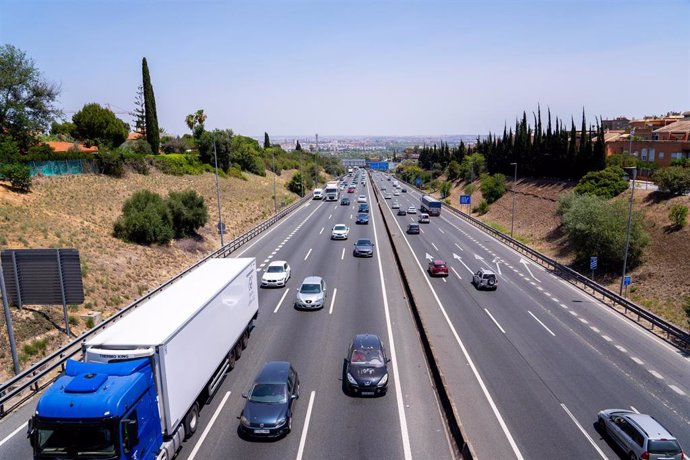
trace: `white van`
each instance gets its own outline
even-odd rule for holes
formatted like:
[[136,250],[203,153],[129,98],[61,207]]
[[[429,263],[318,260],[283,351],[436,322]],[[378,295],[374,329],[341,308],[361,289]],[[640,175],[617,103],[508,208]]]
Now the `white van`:
[[316,200],[321,200],[323,197],[323,190],[320,188],[315,188],[313,192],[313,199]]

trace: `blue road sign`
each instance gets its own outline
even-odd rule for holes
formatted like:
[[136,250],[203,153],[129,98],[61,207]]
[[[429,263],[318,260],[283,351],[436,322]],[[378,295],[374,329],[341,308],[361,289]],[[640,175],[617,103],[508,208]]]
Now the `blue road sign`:
[[469,205],[471,202],[471,196],[469,195],[461,195],[459,198],[460,201],[458,202],[462,205]]
[[418,188],[422,183],[422,179],[418,177],[417,179],[416,177],[415,183]]
[[218,232],[221,233],[225,233],[226,227],[225,223],[219,222],[218,221],[217,228]]
[[624,285],[627,286],[631,285],[632,282],[631,277],[632,276],[626,275],[624,278]]
[[590,269],[593,270],[597,268],[598,260],[599,259],[595,256],[592,256],[590,259]]

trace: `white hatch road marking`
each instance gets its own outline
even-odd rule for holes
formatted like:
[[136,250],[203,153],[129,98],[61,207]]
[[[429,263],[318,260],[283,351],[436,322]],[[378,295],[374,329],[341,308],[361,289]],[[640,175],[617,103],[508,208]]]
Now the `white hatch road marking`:
[[680,395],[685,395],[686,393],[681,389],[675,385],[671,384],[668,386],[675,392]]
[[658,379],[663,380],[664,378],[661,374],[654,370],[649,370],[650,375],[651,374]]
[[305,421],[300,440],[299,447],[297,455],[296,460],[301,460],[303,455],[306,438],[314,401],[315,395],[315,391],[311,391],[310,397],[307,411]]
[[608,458],[598,446],[573,415],[569,410],[565,404],[561,403],[561,406],[571,419],[575,423],[579,429],[587,439],[601,457],[603,460],[608,460]]
[[640,359],[636,357],[631,357],[632,360],[636,363],[640,365],[644,365],[644,362]]
[[310,248],[304,259],[306,261],[312,251],[312,248]]
[[324,226],[320,231],[319,234],[322,234],[325,228]]
[[1,441],[0,442],[0,447],[3,445],[23,429],[27,427],[28,423],[29,422],[25,422],[21,425],[6,437]]
[[211,418],[208,424],[204,430],[198,441],[191,452],[187,460],[193,460],[196,456],[203,442],[207,436],[227,401],[231,393],[232,392],[228,391],[223,398],[221,402]]
[[333,294],[331,302],[329,311],[329,315],[332,314],[336,297],[337,293],[337,288],[334,288],[333,290]]
[[290,289],[288,288],[287,288],[278,303],[273,313],[277,313],[281,305],[288,293]]
[[507,333],[505,331],[493,316],[486,307],[484,309],[487,314],[498,328],[503,334]]
[[433,243],[431,243],[434,248],[438,253],[439,251],[435,244]]
[[462,279],[461,277],[458,273],[454,268],[455,267],[451,267],[451,269],[456,275],[461,281]]
[[341,256],[341,260],[344,260],[345,248],[343,248]]
[[528,309],[528,313],[545,329],[553,336],[555,337],[555,333],[554,333],[540,320],[530,311]]

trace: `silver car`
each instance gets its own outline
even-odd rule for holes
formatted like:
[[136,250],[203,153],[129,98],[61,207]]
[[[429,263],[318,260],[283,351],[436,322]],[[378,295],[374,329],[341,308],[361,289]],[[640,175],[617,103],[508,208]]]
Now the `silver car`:
[[598,427],[602,435],[609,436],[631,460],[638,459],[661,460],[682,460],[684,456],[681,446],[675,437],[655,419],[651,416],[623,409],[609,409],[598,412]]
[[305,278],[301,285],[297,291],[294,307],[297,309],[318,309],[323,308],[327,296],[326,289],[326,283],[320,276],[310,276]]

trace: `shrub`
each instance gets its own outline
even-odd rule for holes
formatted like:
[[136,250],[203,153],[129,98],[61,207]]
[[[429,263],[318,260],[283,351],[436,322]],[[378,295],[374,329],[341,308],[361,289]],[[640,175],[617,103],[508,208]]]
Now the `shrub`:
[[504,175],[499,173],[492,175],[486,175],[482,176],[480,188],[483,196],[489,204],[493,203],[506,193],[506,188],[505,184],[506,180]]
[[80,321],[79,322],[79,318],[77,316],[69,315],[68,317],[68,321],[70,325],[74,326],[78,326]]
[[200,175],[204,170],[199,161],[197,155],[187,154],[168,154],[166,155],[156,155],[153,161],[156,167],[166,174],[179,176],[188,174],[189,175]]
[[479,204],[479,205],[474,208],[473,211],[479,215],[483,215],[487,213],[489,209],[489,204],[486,199],[483,199]]
[[134,139],[136,140],[127,141],[125,144],[128,149],[132,152],[136,154],[143,155],[152,155],[153,153],[150,144],[146,140],[142,139]]
[[463,187],[463,191],[464,191],[466,195],[472,195],[476,190],[476,186],[470,182]]
[[161,147],[164,153],[169,154],[175,153],[182,154],[186,152],[187,148],[187,144],[181,138],[177,137],[164,138]]
[[560,196],[559,201],[558,207],[556,211],[556,214],[562,217],[567,213],[571,206],[577,195],[573,192],[570,192]]
[[94,320],[93,318],[89,316],[86,320],[85,323],[86,326],[89,330],[93,328],[95,324],[94,325]]
[[204,202],[204,198],[193,190],[190,189],[178,192],[170,192],[168,196],[167,203],[172,220],[172,224],[175,232],[175,237],[180,238],[194,234],[198,228],[203,227],[207,222],[209,217],[207,207]]
[[31,171],[28,166],[17,163],[13,163],[11,164],[7,164],[0,167],[0,175],[10,181],[11,186],[17,190],[24,192],[29,192],[32,185]]
[[690,168],[686,168],[679,166],[672,166],[658,170],[654,173],[653,178],[661,191],[677,195],[681,195],[690,192]]
[[22,349],[25,355],[32,356],[45,352],[47,345],[47,338],[42,339],[38,339],[34,340],[28,344],[25,344]]
[[684,303],[683,308],[686,315],[688,324],[690,325],[690,296],[686,296],[684,299]]
[[114,225],[114,236],[125,241],[148,245],[155,243],[165,244],[171,241],[175,233],[173,228],[172,219],[169,208],[161,196],[148,190],[142,190],[137,192],[124,203],[122,210],[123,214],[117,219]]
[[[295,172],[292,177],[286,186],[289,191],[298,195],[302,196],[302,177],[300,172]],[[306,187],[304,189],[306,192]]]
[[682,228],[687,224],[688,207],[683,205],[676,204],[671,207],[669,214],[669,218],[674,226],[677,228]]
[[441,198],[445,198],[445,197],[449,196],[452,183],[448,181],[445,181],[440,184],[440,190]]
[[101,174],[119,178],[125,175],[124,165],[124,155],[117,152],[106,152],[98,154],[96,157],[98,170]]
[[618,195],[628,189],[628,181],[624,178],[625,172],[621,167],[615,166],[611,166],[599,171],[590,171],[580,180],[574,190],[575,194],[591,194],[609,199]]
[[16,161],[19,156],[19,148],[15,142],[8,138],[4,138],[0,136],[0,165],[10,163]]

